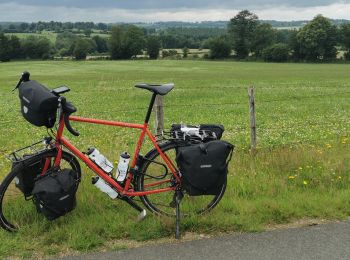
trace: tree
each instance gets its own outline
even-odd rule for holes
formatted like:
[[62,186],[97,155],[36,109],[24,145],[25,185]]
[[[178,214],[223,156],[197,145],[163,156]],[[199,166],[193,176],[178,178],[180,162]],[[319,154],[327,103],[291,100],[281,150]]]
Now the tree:
[[23,48],[24,56],[32,59],[36,59],[45,58],[49,57],[52,50],[52,47],[50,42],[46,37],[42,37],[28,36],[30,37],[25,38],[22,43]]
[[252,40],[251,50],[254,54],[257,57],[261,57],[263,50],[269,46],[270,46],[275,42],[276,36],[275,31],[270,24],[264,23],[257,25],[253,35]]
[[242,10],[244,11],[239,12],[235,17],[231,19],[228,25],[228,30],[232,40],[233,44],[233,48],[238,58],[243,59],[248,56],[250,52],[255,29],[258,24],[258,16],[252,13],[247,10]]
[[188,57],[189,49],[186,47],[184,47],[183,50],[183,58],[187,58]]
[[145,44],[145,40],[143,32],[140,28],[132,25],[126,26],[116,26],[112,28],[111,37],[109,43],[109,48],[111,55],[111,59],[129,59],[134,56],[140,53],[143,48]]
[[307,60],[311,61],[322,60],[328,60],[336,58],[337,51],[335,47],[337,39],[337,34],[336,27],[332,25],[330,19],[326,18],[321,15],[318,15],[311,21],[307,24],[298,32],[297,36],[297,40],[300,45],[300,54],[301,58]]
[[21,45],[20,40],[17,36],[13,35],[10,36],[9,41],[10,57],[12,59],[22,58],[23,56],[22,46]]
[[151,60],[152,59],[157,59],[159,55],[160,48],[161,46],[159,38],[156,36],[148,36],[147,41],[146,48],[147,46],[147,52]]
[[10,61],[10,54],[9,41],[7,37],[6,37],[4,33],[0,33],[0,61],[5,62]]
[[278,62],[282,62],[287,61],[290,55],[290,49],[288,45],[286,44],[281,43],[277,43],[264,49],[262,52],[262,57],[263,57],[265,61]]
[[350,60],[350,23],[346,23],[348,24],[343,24],[340,28],[340,40],[342,47],[346,50],[345,57],[348,60]]
[[76,42],[74,47],[73,54],[76,60],[85,60],[91,46],[89,42],[85,39],[81,38],[78,38]]
[[231,47],[228,41],[221,37],[217,38],[212,39],[209,45],[210,45],[210,58],[215,59],[226,58],[230,56],[231,52]]
[[64,56],[68,56],[73,55],[74,45],[78,38],[78,36],[70,32],[67,32],[67,31],[57,35],[56,39],[55,46],[59,54]]
[[104,53],[108,51],[107,40],[104,38],[97,35],[95,36],[93,36],[92,39],[95,43],[96,45],[96,51],[99,53]]

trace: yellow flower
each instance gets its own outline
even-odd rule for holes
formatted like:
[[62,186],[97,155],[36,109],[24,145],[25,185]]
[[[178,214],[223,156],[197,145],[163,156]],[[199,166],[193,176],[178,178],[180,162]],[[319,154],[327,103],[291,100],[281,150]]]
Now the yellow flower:
[[341,179],[343,177],[339,176],[338,175],[338,179]]
[[295,179],[295,176],[289,176],[288,179]]
[[305,179],[303,182],[304,185],[307,185],[308,183]]

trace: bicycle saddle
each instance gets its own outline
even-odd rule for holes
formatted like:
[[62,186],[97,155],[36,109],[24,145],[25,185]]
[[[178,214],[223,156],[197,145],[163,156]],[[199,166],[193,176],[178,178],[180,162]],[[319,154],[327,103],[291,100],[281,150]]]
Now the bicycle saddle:
[[163,85],[157,84],[151,84],[141,83],[136,85],[135,86],[135,87],[143,89],[146,89],[159,95],[165,95],[171,91],[174,87],[174,85],[173,83],[161,84]]

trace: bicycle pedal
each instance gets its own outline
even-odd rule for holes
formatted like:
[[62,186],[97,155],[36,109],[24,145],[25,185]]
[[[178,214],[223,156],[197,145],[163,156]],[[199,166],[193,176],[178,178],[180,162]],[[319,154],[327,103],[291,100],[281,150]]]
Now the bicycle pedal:
[[146,216],[147,213],[145,209],[144,208],[138,216],[138,221],[142,221]]

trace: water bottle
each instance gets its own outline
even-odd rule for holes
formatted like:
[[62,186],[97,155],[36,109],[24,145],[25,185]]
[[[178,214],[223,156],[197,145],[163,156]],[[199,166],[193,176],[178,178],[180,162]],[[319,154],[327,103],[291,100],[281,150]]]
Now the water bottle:
[[130,156],[127,152],[123,152],[120,156],[116,172],[116,175],[117,181],[122,182],[125,180],[128,170],[129,160],[130,162]]
[[113,169],[114,168],[112,163],[94,147],[89,147],[88,150],[87,154],[92,161],[97,165],[104,171],[109,174],[111,174]]
[[101,178],[97,176],[92,178],[92,184],[102,191],[103,192],[107,194],[107,195],[113,199],[116,199],[118,195],[118,193],[111,187]]

